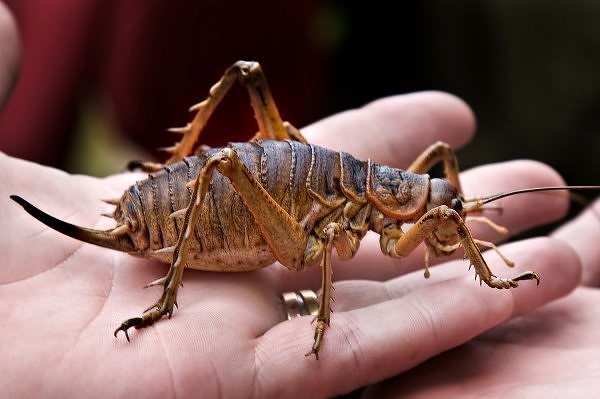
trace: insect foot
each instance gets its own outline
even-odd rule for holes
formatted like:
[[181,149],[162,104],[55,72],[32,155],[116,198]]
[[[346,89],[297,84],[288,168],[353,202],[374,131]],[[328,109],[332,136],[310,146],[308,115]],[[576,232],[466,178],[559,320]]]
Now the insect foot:
[[128,329],[134,326],[137,330],[138,329],[142,327],[143,319],[140,317],[136,317],[124,321],[119,327],[115,330],[114,335],[116,338],[119,331],[123,331],[125,334],[127,341],[130,342],[130,338],[128,334]]
[[489,282],[486,282],[490,287],[499,289],[503,289],[514,288],[518,287],[518,281],[529,280],[536,280],[538,287],[540,282],[540,278],[536,272],[527,271],[517,276],[512,279],[504,279],[493,276],[490,278]]
[[318,319],[317,324],[315,331],[314,339],[314,343],[312,347],[310,352],[306,353],[305,356],[307,357],[314,354],[316,359],[319,360],[318,351],[319,353],[322,338],[324,334],[325,329],[328,324],[326,320]]
[[158,301],[143,312],[142,317],[136,317],[125,320],[114,332],[114,336],[117,337],[119,331],[124,331],[127,341],[130,342],[130,338],[128,334],[129,328],[133,327],[137,329],[143,328],[152,324],[166,315],[171,318],[174,306],[177,306],[176,295],[176,286],[171,279],[170,283],[166,284],[161,297]]

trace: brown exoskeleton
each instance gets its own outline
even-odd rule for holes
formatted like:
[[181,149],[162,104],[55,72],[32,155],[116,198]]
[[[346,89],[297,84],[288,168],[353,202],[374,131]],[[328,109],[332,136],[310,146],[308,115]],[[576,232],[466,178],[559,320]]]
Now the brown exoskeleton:
[[[413,162],[406,171],[356,159],[350,155],[308,144],[300,132],[280,117],[259,64],[240,61],[230,67],[218,83],[213,86],[207,99],[191,108],[197,115],[186,127],[171,130],[183,134],[181,141],[166,150],[172,154],[165,165],[147,162],[138,164],[146,171],[151,172],[149,178],[130,187],[119,200],[114,200],[116,227],[105,232],[72,225],[49,216],[19,197],[11,196],[29,213],[48,226],[76,239],[172,264],[166,276],[147,285],[163,285],[162,297],[139,316],[126,320],[115,330],[115,337],[121,329],[129,340],[128,329],[146,327],[166,315],[171,316],[185,267],[214,271],[246,271],[259,269],[278,261],[287,268],[299,271],[320,261],[322,269],[321,294],[313,347],[307,355],[318,354],[325,329],[330,323],[331,277],[331,254],[334,247],[341,259],[352,259],[368,229],[379,234],[382,253],[394,257],[405,257],[423,241],[426,246],[425,264],[427,277],[429,254],[448,255],[461,246],[481,281],[494,288],[514,288],[522,280],[540,279],[536,273],[528,271],[509,279],[499,278],[492,273],[477,246],[495,247],[490,243],[474,239],[465,223],[466,214],[499,197],[465,200],[462,195],[457,161],[453,150],[444,143],[434,144]],[[237,143],[218,148],[194,150],[200,134],[211,114],[236,80],[248,89],[260,131],[249,143]],[[445,179],[432,179],[426,174],[437,162],[443,162]],[[485,222],[498,231],[503,229],[482,216],[473,219]],[[406,232],[401,228],[404,223],[415,223]]]

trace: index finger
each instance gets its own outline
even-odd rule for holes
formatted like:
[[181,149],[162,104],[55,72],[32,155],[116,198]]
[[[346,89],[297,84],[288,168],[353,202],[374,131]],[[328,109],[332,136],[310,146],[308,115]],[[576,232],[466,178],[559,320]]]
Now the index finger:
[[470,141],[475,131],[475,120],[472,111],[462,100],[449,94],[440,92],[420,92],[384,98],[370,103],[361,108],[342,112],[315,123],[303,129],[309,142],[332,149],[345,151],[360,159],[369,159],[395,167],[407,167],[426,147],[439,140],[446,142],[456,149]]

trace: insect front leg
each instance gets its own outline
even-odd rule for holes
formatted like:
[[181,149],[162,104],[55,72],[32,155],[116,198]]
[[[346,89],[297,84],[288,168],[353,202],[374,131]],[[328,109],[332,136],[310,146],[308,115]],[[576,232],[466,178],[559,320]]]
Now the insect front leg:
[[534,272],[528,271],[520,274],[510,279],[499,278],[495,276],[486,263],[479,249],[468,228],[458,213],[443,205],[430,210],[424,215],[407,231],[394,237],[384,240],[383,235],[387,234],[386,230],[382,230],[382,251],[386,254],[393,257],[404,257],[411,253],[417,246],[438,229],[449,230],[453,231],[458,237],[466,255],[469,259],[481,281],[494,289],[513,288],[518,286],[518,281],[535,279],[539,285],[539,276]]

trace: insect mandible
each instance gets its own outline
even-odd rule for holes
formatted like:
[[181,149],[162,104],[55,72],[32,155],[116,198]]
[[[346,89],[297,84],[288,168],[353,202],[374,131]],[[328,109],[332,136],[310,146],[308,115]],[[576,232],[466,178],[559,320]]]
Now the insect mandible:
[[[340,259],[351,259],[358,250],[361,240],[369,230],[379,234],[382,253],[392,257],[407,257],[420,243],[425,242],[425,277],[429,276],[429,255],[449,255],[461,246],[481,282],[498,289],[516,288],[521,280],[541,280],[535,272],[527,271],[511,278],[499,278],[489,269],[478,247],[490,247],[497,251],[507,265],[513,266],[493,244],[473,238],[465,222],[468,213],[481,211],[484,204],[513,193],[563,189],[568,187],[550,187],[525,190],[469,200],[463,198],[455,153],[449,145],[439,142],[429,147],[405,170],[356,159],[350,155],[309,144],[299,131],[280,117],[260,65],[255,62],[238,61],[226,70],[223,76],[210,90],[208,98],[189,109],[197,113],[190,124],[170,131],[183,135],[178,143],[166,149],[171,155],[165,164],[141,162],[136,165],[150,174],[148,178],[133,185],[118,199],[108,201],[117,206],[113,215],[118,225],[106,232],[75,226],[48,215],[18,196],[10,196],[34,217],[55,230],[82,241],[169,263],[171,267],[165,276],[146,285],[163,287],[161,298],[139,316],[125,320],[114,332],[115,337],[122,330],[129,341],[128,328],[144,328],[165,316],[172,315],[185,268],[223,272],[256,270],[278,261],[290,270],[300,271],[319,262],[322,269],[321,291],[313,345],[307,356],[313,354],[317,359],[325,331],[330,322],[331,279],[331,255],[334,247]],[[214,110],[236,80],[248,90],[260,131],[248,143],[231,143],[221,148],[196,147],[200,134]],[[445,178],[431,178],[426,173],[438,162],[443,162]],[[500,232],[506,231],[482,215],[472,219],[486,224]],[[402,224],[414,224],[404,232]],[[594,188],[589,185],[570,188]]]

